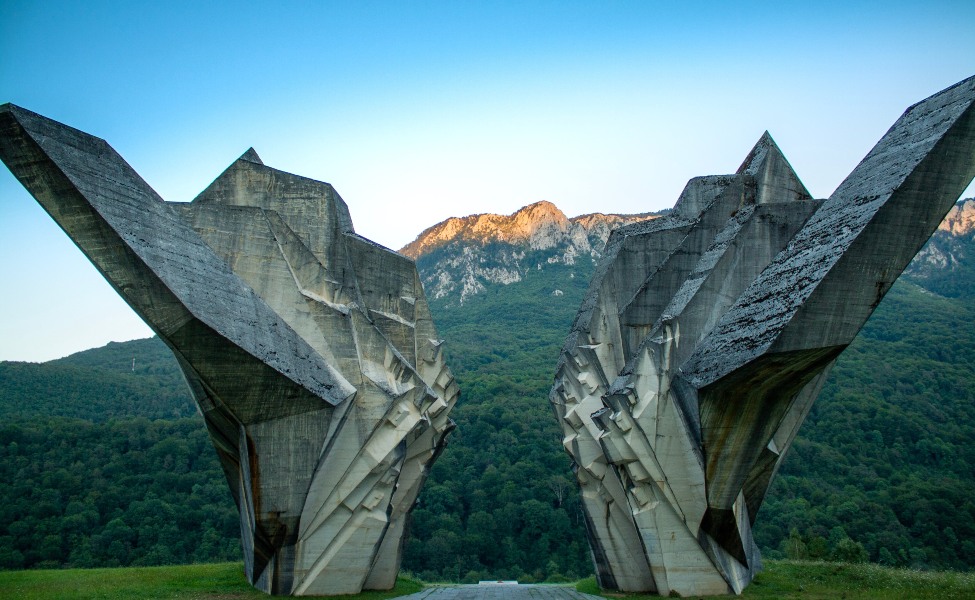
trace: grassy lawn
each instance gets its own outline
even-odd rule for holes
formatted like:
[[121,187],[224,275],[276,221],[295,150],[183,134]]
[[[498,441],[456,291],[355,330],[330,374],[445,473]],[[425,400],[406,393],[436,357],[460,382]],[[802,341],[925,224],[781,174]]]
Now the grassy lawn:
[[[859,600],[922,600],[975,599],[975,573],[926,572],[889,568],[871,564],[848,564],[817,562],[766,561],[764,570],[744,591],[740,598],[746,599]],[[629,600],[656,599],[660,596],[604,593],[598,590],[594,577],[582,581],[576,586],[579,591],[609,598],[625,598]]]
[[[269,598],[246,583],[240,563],[134,568],[10,571],[0,572],[0,598],[78,600],[84,599],[115,600],[171,599],[192,600],[232,600]],[[846,564],[815,562],[767,561],[765,569],[743,593],[742,599],[821,600],[929,600],[975,599],[975,573],[927,572],[888,568],[870,564]],[[401,577],[393,591],[367,592],[346,598],[364,600],[380,600],[409,594],[422,590],[422,583]],[[660,596],[604,593],[599,591],[592,577],[576,584],[579,591],[611,598],[633,600],[656,599]]]
[[[244,576],[242,563],[224,563],[134,568],[6,571],[0,573],[0,598],[24,600],[44,599],[73,600],[143,600],[147,599],[218,600],[267,599],[268,596],[250,586]],[[423,584],[400,577],[394,590],[382,592],[367,592],[354,596],[343,597],[365,600],[379,600],[419,592]]]

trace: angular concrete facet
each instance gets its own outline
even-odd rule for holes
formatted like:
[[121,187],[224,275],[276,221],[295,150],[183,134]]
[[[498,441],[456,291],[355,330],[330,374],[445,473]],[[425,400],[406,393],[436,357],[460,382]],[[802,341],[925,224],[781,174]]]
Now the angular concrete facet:
[[0,107],[0,157],[129,304],[173,350],[202,413],[240,513],[246,573],[253,585],[271,594],[346,594],[392,587],[399,567],[405,526],[421,486],[453,425],[448,416],[459,392],[446,365],[413,261],[355,235],[347,207],[331,185],[268,168],[251,148],[191,203],[165,203],[106,142],[10,104]]
[[827,201],[814,201],[766,132],[734,175],[692,178],[669,216],[617,229],[612,235],[561,354],[551,398],[579,479],[597,575],[602,588],[688,595],[740,593],[762,566],[750,529],[772,479],[838,354],[849,344],[893,283],[975,176],[975,78],[970,78],[908,109]]

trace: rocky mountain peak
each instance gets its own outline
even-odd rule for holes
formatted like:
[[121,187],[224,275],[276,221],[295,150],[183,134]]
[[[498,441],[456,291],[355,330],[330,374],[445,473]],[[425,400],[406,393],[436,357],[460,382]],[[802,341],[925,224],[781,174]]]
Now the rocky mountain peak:
[[[507,285],[523,281],[531,273],[543,273],[554,268],[563,268],[558,277],[582,277],[587,280],[612,230],[620,226],[657,217],[662,213],[624,214],[591,213],[569,218],[553,203],[541,200],[507,215],[488,213],[449,218],[425,230],[399,252],[416,260],[429,299],[461,304],[467,299],[486,290],[488,285]],[[965,199],[954,206],[939,228],[939,232],[919,254],[907,271],[916,278],[926,278],[951,272],[964,262],[975,234],[975,199]],[[562,293],[557,288],[552,295]]]
[[952,235],[959,236],[964,236],[975,232],[975,198],[970,198],[959,201],[949,212],[939,227],[939,231],[943,231]]
[[461,303],[467,298],[484,290],[487,284],[509,284],[521,281],[530,269],[540,271],[551,265],[574,265],[581,259],[587,262],[587,273],[598,258],[612,229],[622,225],[653,218],[658,215],[651,213],[629,215],[593,213],[569,219],[553,202],[541,201],[524,207],[509,215],[487,213],[448,219],[425,230],[412,242],[399,251],[417,261],[428,297],[437,299],[456,294]]
[[581,245],[586,245],[582,238],[589,239],[591,248],[598,252],[605,243],[610,231],[617,226],[656,217],[655,213],[631,214],[633,215],[592,213],[570,219],[554,204],[548,201],[541,201],[526,206],[509,215],[500,215],[491,213],[477,214],[464,217],[452,217],[425,230],[412,242],[401,249],[400,253],[415,259],[447,244],[462,240],[468,243],[484,245],[495,241],[516,245],[527,245],[533,249],[545,249],[558,245],[567,235]]
[[567,227],[569,222],[564,213],[556,206],[550,202],[546,201],[540,201],[522,208],[511,215],[512,223],[515,227],[528,231],[543,225],[554,224],[561,226],[563,228]]
[[569,221],[561,210],[549,201],[542,201],[524,207],[509,215],[500,215],[491,213],[477,214],[459,218],[453,217],[435,225],[422,232],[415,240],[400,250],[400,253],[415,259],[427,252],[456,240],[465,240],[472,243],[484,244],[497,241],[514,244],[527,243],[531,246],[545,245],[549,239],[565,233],[569,226]]
[[959,290],[964,289],[966,280],[971,280],[972,268],[972,259],[975,255],[975,197],[959,201],[948,213],[935,233],[916,256],[905,271],[906,275],[918,282],[922,282],[930,290],[936,290],[949,295],[960,294]]

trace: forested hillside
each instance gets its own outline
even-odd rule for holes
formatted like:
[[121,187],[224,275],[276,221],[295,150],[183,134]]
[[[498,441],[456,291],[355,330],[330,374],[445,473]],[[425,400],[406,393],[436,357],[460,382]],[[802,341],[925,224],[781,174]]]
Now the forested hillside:
[[[767,556],[860,558],[912,567],[973,569],[975,560],[975,352],[975,319],[972,236],[939,233],[887,296],[852,346],[841,356],[782,469],[759,516],[755,535]],[[235,509],[200,419],[196,417],[172,358],[158,339],[111,345],[45,364],[0,363],[0,463],[7,486],[0,486],[0,566],[6,568],[143,564],[236,559],[239,534]],[[459,426],[433,470],[416,509],[404,566],[428,579],[518,578],[523,581],[582,577],[591,571],[574,481],[547,398],[557,353],[588,283],[593,264],[588,255],[566,262],[564,248],[519,249],[525,268],[511,285],[487,283],[461,305],[446,295],[430,302],[463,395],[452,415]],[[417,260],[422,272],[438,268],[433,251]]]
[[762,548],[788,553],[790,531],[794,529],[792,555],[816,558],[847,536],[864,546],[871,561],[922,568],[972,569],[975,565],[975,392],[975,313],[970,286],[968,301],[946,300],[902,279],[891,291],[853,344],[841,356],[792,449],[759,516],[755,534]]
[[554,365],[565,334],[588,283],[588,277],[567,277],[579,268],[559,264],[544,270],[529,270],[519,285],[493,286],[456,307],[445,307],[449,299],[434,300],[431,305],[439,331],[449,344],[449,362],[463,394],[452,415],[458,425],[448,447],[434,467],[414,515],[414,525],[403,565],[428,580],[476,580],[494,578],[527,580],[574,579],[592,572],[575,480],[561,442],[561,432],[547,401]]
[[150,421],[143,417],[95,421],[62,417],[4,418],[0,430],[0,497],[0,564],[5,569],[69,566],[79,567],[149,565],[240,560],[239,520],[201,418]]
[[152,419],[188,417],[196,414],[196,408],[188,393],[174,357],[160,340],[154,338],[123,343],[111,343],[101,348],[89,350],[46,363],[0,362],[0,413],[6,417],[28,418],[62,416],[102,422],[115,418],[141,416]]

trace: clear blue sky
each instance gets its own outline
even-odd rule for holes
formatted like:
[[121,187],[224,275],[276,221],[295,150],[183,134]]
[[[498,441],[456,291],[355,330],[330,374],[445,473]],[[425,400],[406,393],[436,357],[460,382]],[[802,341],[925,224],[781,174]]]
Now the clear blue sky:
[[[591,212],[639,212],[671,207],[688,177],[733,172],[762,132],[768,128],[814,196],[827,197],[908,105],[975,73],[975,2],[664,2],[225,2],[51,2],[0,0],[0,102],[12,102],[106,139],[166,200],[188,201],[251,145],[269,166],[332,183],[349,204],[357,232],[387,246],[399,249],[425,228],[448,217],[484,212],[509,213],[528,203],[549,199],[570,216]],[[2,168],[0,186],[0,360],[46,360],[91,347],[150,334],[13,177]]]

